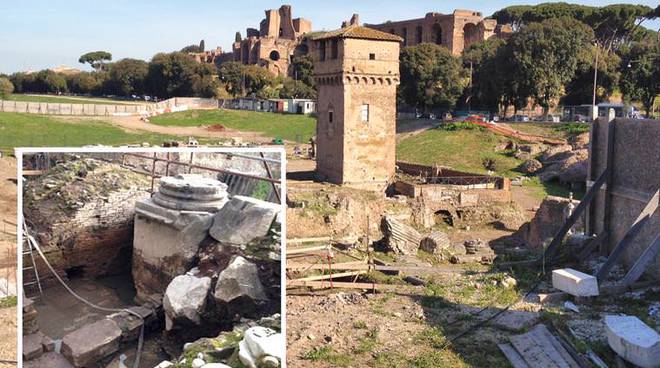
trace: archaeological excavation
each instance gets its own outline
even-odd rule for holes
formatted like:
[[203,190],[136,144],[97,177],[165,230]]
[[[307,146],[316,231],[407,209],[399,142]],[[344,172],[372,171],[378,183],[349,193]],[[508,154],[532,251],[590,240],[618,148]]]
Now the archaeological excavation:
[[23,361],[25,367],[208,367],[279,367],[284,357],[284,338],[281,332],[281,310],[282,174],[281,153],[277,150],[262,152],[180,151],[79,153],[28,152],[23,155]]
[[[290,367],[366,366],[373,367],[479,367],[502,366],[527,367],[660,367],[660,318],[658,193],[658,121],[615,119],[613,112],[593,123],[589,132],[563,139],[544,139],[501,132],[495,127],[485,127],[501,135],[497,149],[522,162],[516,174],[496,175],[485,158],[486,174],[400,161],[395,142],[395,87],[398,82],[398,41],[392,35],[361,27],[355,16],[340,29],[315,36],[312,51],[319,94],[315,167],[300,162],[293,166],[311,170],[291,173],[287,186],[287,360]],[[535,195],[527,186],[533,179],[560,195]],[[443,123],[427,129],[440,129]]]

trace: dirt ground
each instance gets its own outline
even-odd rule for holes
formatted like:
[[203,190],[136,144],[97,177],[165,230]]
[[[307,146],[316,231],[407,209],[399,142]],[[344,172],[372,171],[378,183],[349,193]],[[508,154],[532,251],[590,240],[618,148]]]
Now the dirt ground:
[[[16,307],[11,307],[9,308],[0,308],[0,360],[5,360],[14,361],[17,359],[16,350],[17,318],[16,320],[17,312]],[[16,364],[0,363],[0,368],[11,367],[15,367]]]
[[221,130],[210,128],[207,126],[185,127],[171,126],[163,126],[150,123],[143,121],[137,116],[85,117],[74,117],[68,116],[66,117],[58,117],[58,120],[65,122],[74,122],[80,120],[88,121],[93,120],[108,122],[128,132],[134,133],[141,132],[148,132],[160,134],[184,137],[189,136],[220,139],[237,138],[241,138],[244,142],[265,143],[270,143],[273,139],[254,132],[246,132],[234,130],[227,128]]

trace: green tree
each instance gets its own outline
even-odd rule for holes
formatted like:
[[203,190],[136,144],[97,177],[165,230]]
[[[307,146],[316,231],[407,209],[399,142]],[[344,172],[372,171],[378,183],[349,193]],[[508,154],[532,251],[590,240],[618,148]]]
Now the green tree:
[[473,44],[463,52],[463,61],[464,67],[468,70],[472,69],[471,82],[471,88],[466,89],[467,96],[466,100],[469,101],[469,105],[483,109],[487,109],[492,113],[497,113],[503,103],[503,86],[506,75],[501,72],[506,66],[497,58],[499,50],[505,46],[505,40],[498,38],[491,38],[487,40]]
[[581,58],[578,62],[576,73],[572,80],[565,87],[565,94],[562,98],[562,104],[568,105],[591,104],[593,98],[594,64],[597,52],[598,54],[598,66],[597,79],[596,102],[606,101],[615,91],[619,82],[620,73],[619,68],[621,61],[620,57],[614,52],[605,50],[596,45],[591,45],[588,51],[580,54]]
[[313,88],[315,84],[313,76],[314,74],[314,67],[312,58],[310,54],[295,56],[292,58],[291,69],[294,79],[300,81],[304,83],[308,86]]
[[241,33],[237,31],[235,34],[235,42],[239,43],[242,42],[242,37]]
[[203,63],[198,63],[187,54],[180,52],[172,53],[161,53],[154,56],[149,64],[146,80],[147,89],[155,96],[163,97],[184,96],[207,97],[215,97],[219,85],[215,75],[215,69],[212,65]]
[[221,64],[218,70],[220,79],[229,94],[235,97],[245,95],[245,67],[242,63],[233,61]]
[[595,7],[560,2],[556,3],[544,3],[532,6],[528,5],[507,7],[496,12],[491,16],[501,23],[510,23],[516,31],[526,24],[542,22],[546,20],[567,17],[583,22],[592,28],[600,44],[607,50],[615,50],[621,45],[635,39],[645,32],[641,25],[645,20],[654,18],[654,12],[649,6],[630,4],[617,4],[600,7]]
[[180,50],[181,53],[197,53],[201,52],[199,45],[188,45]]
[[400,55],[400,64],[401,84],[399,90],[400,97],[407,104],[427,111],[432,107],[449,108],[454,107],[466,84],[464,70],[459,59],[455,57],[444,47],[428,43],[423,43],[413,46],[404,48]]
[[202,39],[199,44],[199,48],[200,52],[204,52],[205,50],[205,43],[204,39]]
[[650,37],[638,42],[634,42],[629,49],[624,50],[622,59],[620,88],[624,96],[628,100],[641,102],[644,108],[647,117],[651,117],[651,113],[656,97],[660,92],[660,39],[656,33],[656,37]]
[[79,63],[83,64],[87,63],[95,70],[99,71],[104,69],[104,65],[106,61],[111,61],[112,57],[111,53],[104,51],[96,51],[94,52],[89,52],[79,57]]
[[299,80],[295,80],[291,78],[286,78],[283,82],[282,87],[279,91],[279,98],[295,98],[316,99],[316,90],[305,83]]
[[4,77],[0,77],[0,99],[5,99],[10,95],[12,94],[14,90],[14,86],[10,80],[6,77],[2,76]]
[[71,76],[67,83],[71,92],[82,94],[92,94],[96,95],[101,93],[102,80],[99,73],[80,72],[82,73],[77,73]]
[[109,83],[114,94],[125,96],[136,95],[142,95],[145,91],[145,80],[149,71],[148,63],[142,60],[132,59],[125,58],[113,64],[109,71]]
[[37,73],[31,92],[48,93],[59,93],[68,91],[66,80],[64,76],[55,72],[51,70],[43,70]]
[[512,35],[507,44],[512,68],[515,72],[515,82],[519,91],[528,92],[535,102],[543,108],[544,116],[548,113],[549,108],[562,94],[565,85],[574,78],[579,62],[583,57],[579,55],[589,49],[589,45],[593,38],[593,31],[583,23],[571,18],[552,18],[540,23],[532,23],[523,27],[520,31]]

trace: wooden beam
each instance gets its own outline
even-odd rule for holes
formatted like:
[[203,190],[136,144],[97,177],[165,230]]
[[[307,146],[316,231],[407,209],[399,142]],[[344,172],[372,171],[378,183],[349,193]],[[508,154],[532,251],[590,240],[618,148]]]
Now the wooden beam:
[[559,246],[568,232],[572,227],[600,188],[604,183],[607,178],[609,171],[606,169],[599,177],[594,184],[588,191],[585,196],[559,230],[545,251],[545,259],[552,259],[554,256]]
[[660,190],[657,190],[623,237],[618,243],[608,257],[606,261],[597,272],[596,276],[599,282],[600,283],[609,273],[629,244],[632,243],[641,230],[657,209],[660,201]]
[[304,238],[288,239],[286,240],[287,244],[299,244],[303,243],[322,242],[329,242],[333,239],[330,237],[311,237],[309,238]]
[[[399,289],[403,287],[411,287],[406,285],[377,284],[373,283],[362,283],[340,282],[333,282],[332,285],[333,288],[347,288],[354,289],[377,290],[395,290]],[[310,281],[288,280],[287,283],[287,287],[309,287],[319,289],[330,288],[330,283],[326,281]]]
[[315,252],[323,250],[327,250],[331,247],[328,245],[320,245],[322,246],[317,246],[302,248],[288,248],[286,249],[286,253],[287,255],[291,255],[305,253]]
[[303,278],[295,279],[293,280],[300,281],[311,281],[324,280],[335,279],[344,277],[348,277],[361,275],[367,273],[367,271],[349,271],[351,272],[346,272],[330,274],[321,275],[305,277]]
[[[372,265],[370,268],[378,271],[393,272],[415,273],[419,272],[462,273],[467,271],[459,266],[451,265],[446,265],[430,266],[426,267],[422,266],[390,266]],[[311,263],[291,263],[287,262],[286,268],[290,270],[328,270],[328,265],[320,263],[315,264]],[[332,263],[332,270],[368,270],[370,269],[369,265],[363,262],[347,262],[343,263]]]
[[[603,228],[606,232],[607,239],[609,239],[612,233],[610,227],[611,220],[610,222],[611,192],[610,194],[613,182],[613,171],[614,149],[615,126],[612,120],[607,123],[608,130],[607,133],[606,158],[606,163],[605,172],[607,172],[603,210]],[[607,246],[607,242],[602,242],[600,248],[601,255],[607,254],[606,250]]]
[[651,243],[640,256],[635,263],[629,270],[620,283],[625,286],[630,285],[638,280],[648,267],[655,258],[658,253],[660,253],[660,233],[658,233],[655,238]]

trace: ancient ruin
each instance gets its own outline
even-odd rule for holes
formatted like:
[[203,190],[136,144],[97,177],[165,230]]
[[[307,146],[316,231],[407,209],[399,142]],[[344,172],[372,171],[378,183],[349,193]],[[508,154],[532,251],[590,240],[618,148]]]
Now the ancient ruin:
[[[269,153],[263,157],[251,154],[197,153],[174,152],[154,154],[42,154],[26,156],[26,165],[47,161],[47,168],[28,178],[24,192],[25,239],[24,250],[24,332],[23,357],[26,367],[87,367],[132,366],[138,362],[140,367],[168,366],[199,367],[222,363],[230,367],[279,366],[284,355],[284,341],[280,332],[281,289],[280,285],[281,211],[280,194],[271,195],[280,185],[279,153]],[[241,171],[248,167],[259,168],[257,172]]]
[[312,30],[312,22],[303,18],[293,18],[291,5],[284,5],[277,9],[265,10],[265,18],[260,22],[259,29],[247,28],[245,38],[232,44],[233,60],[249,65],[260,65],[276,75],[289,75],[289,67],[292,56],[307,54],[308,50],[305,40],[303,36]]
[[392,179],[395,171],[395,136],[396,114],[395,107],[396,87],[399,83],[399,51],[400,37],[361,26],[355,14],[350,23],[341,29],[314,36],[312,51],[318,93],[317,116],[317,146],[316,175],[319,180],[355,187],[383,191]]
[[496,20],[484,18],[481,12],[469,10],[454,10],[453,14],[444,14],[432,12],[428,13],[422,18],[398,21],[390,21],[378,24],[364,24],[368,27],[399,36],[403,39],[402,47],[412,46],[422,43],[432,43],[444,46],[450,50],[454,55],[459,55],[472,44],[493,37],[505,37],[512,32],[511,27],[507,25],[498,25]]

